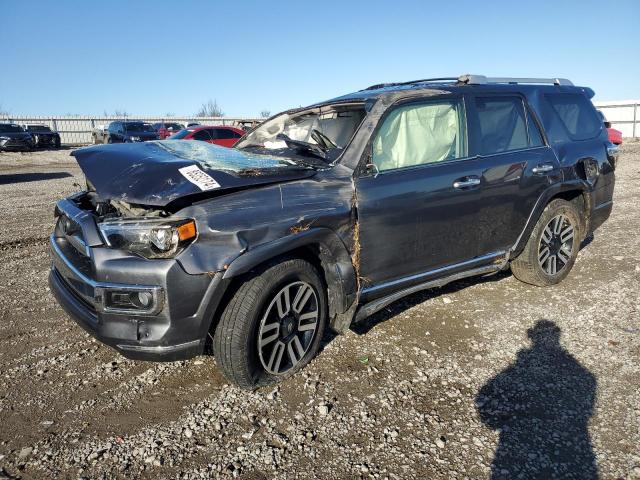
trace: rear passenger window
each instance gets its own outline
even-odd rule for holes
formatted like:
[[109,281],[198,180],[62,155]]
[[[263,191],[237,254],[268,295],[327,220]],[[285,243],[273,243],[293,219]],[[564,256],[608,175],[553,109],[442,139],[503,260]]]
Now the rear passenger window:
[[536,147],[545,145],[543,140],[538,126],[528,109],[526,113],[527,117],[527,124],[529,136],[529,142],[531,147]]
[[500,97],[475,97],[475,104],[478,117],[478,125],[480,137],[480,155],[487,155],[530,147],[525,116],[523,100],[519,97]]
[[592,138],[598,135],[602,126],[602,121],[598,116],[594,107],[587,97],[581,94],[562,94],[561,93],[544,95],[561,121],[572,140],[582,140]]
[[453,100],[408,105],[396,108],[385,118],[373,141],[372,150],[372,161],[380,171],[396,169],[418,165],[452,160],[466,156],[466,148],[464,124],[464,119],[461,102]]

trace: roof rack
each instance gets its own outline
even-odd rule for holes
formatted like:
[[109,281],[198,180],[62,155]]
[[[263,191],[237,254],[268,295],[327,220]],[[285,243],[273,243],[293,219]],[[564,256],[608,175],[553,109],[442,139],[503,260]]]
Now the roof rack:
[[433,82],[459,82],[461,77],[441,77],[439,78],[434,78],[424,79],[402,82],[396,82],[376,84],[368,87],[363,90],[374,90],[387,87],[409,85]]
[[528,78],[506,77],[488,77],[481,75],[464,74],[458,77],[446,77],[422,79],[404,82],[397,82],[376,84],[363,89],[366,90],[374,90],[382,88],[417,84],[433,82],[441,83],[445,82],[460,83],[470,85],[478,85],[498,83],[515,84],[549,84],[567,86],[574,86],[570,80],[562,78]]
[[481,75],[475,75],[468,74],[460,76],[457,80],[461,83],[477,85],[484,84],[498,83],[515,84],[549,84],[567,86],[573,86],[573,84],[570,80],[562,78],[528,78],[506,77],[488,77]]

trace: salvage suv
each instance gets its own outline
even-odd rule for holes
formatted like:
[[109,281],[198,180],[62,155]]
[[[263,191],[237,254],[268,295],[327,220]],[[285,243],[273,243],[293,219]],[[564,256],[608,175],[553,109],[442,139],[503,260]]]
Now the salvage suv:
[[227,377],[245,389],[270,384],[296,372],[315,356],[326,328],[341,332],[403,296],[466,277],[491,274],[510,267],[516,279],[542,287],[558,283],[570,273],[583,240],[610,216],[617,154],[592,103],[593,91],[562,79],[513,79],[466,75],[461,77],[376,85],[339,98],[276,115],[243,137],[232,150],[201,142],[164,141],[89,147],[72,152],[86,177],[87,189],[57,203],[55,229],[50,239],[53,264],[49,279],[52,290],[65,310],[91,334],[131,359],[180,360],[208,351],[209,338],[215,359]]

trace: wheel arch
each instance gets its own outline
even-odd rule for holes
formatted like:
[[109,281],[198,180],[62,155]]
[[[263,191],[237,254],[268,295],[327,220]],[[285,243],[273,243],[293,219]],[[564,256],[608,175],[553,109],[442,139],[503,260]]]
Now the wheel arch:
[[221,282],[225,284],[225,291],[211,317],[210,332],[216,325],[217,318],[236,288],[248,274],[265,264],[286,258],[300,258],[308,261],[317,268],[327,287],[330,326],[337,331],[345,330],[339,321],[352,307],[357,297],[357,288],[356,273],[348,249],[338,235],[329,228],[320,227],[293,234],[248,250],[233,261],[222,275]]
[[590,213],[593,209],[593,203],[590,186],[584,181],[580,180],[576,180],[571,182],[555,185],[548,189],[540,196],[531,213],[523,230],[511,250],[510,256],[513,258],[521,253],[525,246],[535,226],[547,205],[552,201],[556,199],[563,199],[576,205],[580,212],[582,221],[581,231],[584,235],[587,232],[590,219]]

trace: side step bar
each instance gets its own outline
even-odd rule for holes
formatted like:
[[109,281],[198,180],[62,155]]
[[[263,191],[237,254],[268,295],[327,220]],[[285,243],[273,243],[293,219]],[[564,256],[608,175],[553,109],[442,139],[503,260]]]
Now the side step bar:
[[487,265],[460,272],[412,286],[372,301],[361,306],[356,313],[353,323],[358,323],[392,303],[408,295],[424,290],[443,286],[454,281],[469,277],[496,273],[504,268],[509,260],[506,256],[501,262]]

